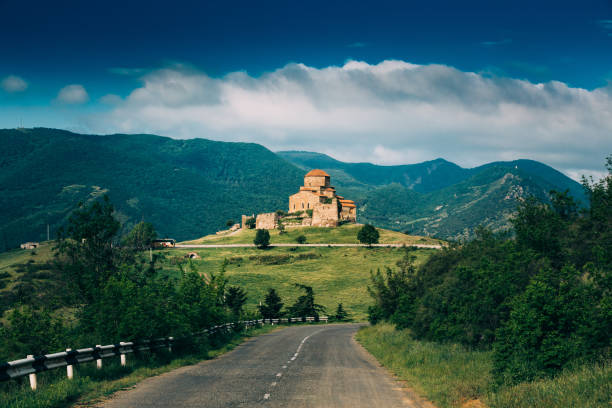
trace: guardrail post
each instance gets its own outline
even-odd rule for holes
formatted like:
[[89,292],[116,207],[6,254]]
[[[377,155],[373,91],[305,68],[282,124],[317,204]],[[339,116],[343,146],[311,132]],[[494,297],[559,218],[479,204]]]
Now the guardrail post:
[[172,352],[172,343],[174,339],[173,337],[169,337],[168,340],[169,338],[168,347],[168,351],[171,352]]
[[[98,358],[97,360],[96,358],[96,365],[97,369],[101,369],[102,367],[102,358]],[[98,351],[101,347],[101,345],[96,345],[96,349],[98,349]]]
[[[29,380],[31,389],[34,391],[37,389],[37,378],[36,373],[33,373],[29,374]],[[34,358],[34,355],[27,355],[27,358]]]
[[123,342],[120,342],[120,361],[121,366],[126,366],[126,355],[121,349],[122,348],[124,347]]
[[[73,365],[69,364],[66,366],[67,372],[67,378],[69,379],[73,379],[74,372],[73,369]],[[66,351],[68,353],[73,350],[71,348],[67,348]]]

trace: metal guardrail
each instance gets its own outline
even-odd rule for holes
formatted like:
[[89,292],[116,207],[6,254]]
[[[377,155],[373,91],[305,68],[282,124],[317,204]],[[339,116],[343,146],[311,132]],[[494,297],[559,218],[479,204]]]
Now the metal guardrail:
[[[31,389],[36,391],[37,385],[36,373],[55,369],[67,366],[67,375],[68,379],[73,379],[73,366],[95,360],[97,368],[102,369],[102,359],[119,356],[121,365],[126,366],[126,354],[165,348],[172,352],[172,346],[178,341],[173,337],[162,338],[129,342],[120,342],[116,344],[77,349],[78,350],[67,349],[63,352],[59,352],[40,356],[29,355],[25,358],[0,364],[0,381],[5,381],[29,375]],[[322,321],[328,323],[328,316],[309,317],[251,320],[222,324],[200,331],[184,338],[198,337],[232,329],[240,326],[251,327],[255,325]]]

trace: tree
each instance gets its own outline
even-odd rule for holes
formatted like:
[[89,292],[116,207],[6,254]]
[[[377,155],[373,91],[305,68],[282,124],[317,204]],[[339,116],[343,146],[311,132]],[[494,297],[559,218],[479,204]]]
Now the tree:
[[250,217],[246,219],[245,224],[248,229],[252,229],[255,228],[256,224],[256,220],[254,217]]
[[157,235],[153,225],[150,223],[142,221],[134,226],[134,227],[123,240],[123,245],[130,248],[134,249],[136,251],[142,251],[151,247],[152,241],[156,239]]
[[299,244],[305,244],[307,240],[307,237],[304,235],[300,235],[296,238],[296,242]]
[[247,299],[246,292],[240,287],[236,286],[228,287],[226,295],[225,300],[226,305],[230,308],[235,317],[239,317],[242,311],[242,308],[245,303]]
[[227,227],[231,227],[235,224],[234,221],[235,220],[230,219],[226,221],[226,225]]
[[281,311],[283,304],[280,297],[274,289],[270,288],[264,300],[264,304],[258,307],[261,314],[264,319],[270,319],[279,318],[281,315]]
[[312,287],[296,283],[295,286],[305,291],[305,294],[299,297],[295,303],[289,308],[290,314],[294,317],[318,317],[320,312],[321,313],[325,312],[325,308],[321,305],[316,304],[314,300],[314,293]]
[[336,310],[335,316],[335,320],[339,321],[343,321],[348,320],[348,316],[349,316],[345,309],[343,307],[342,303],[339,303]]
[[270,235],[268,230],[264,229],[258,229],[256,233],[256,235],[253,242],[259,248],[265,248],[269,246],[270,240]]
[[95,201],[89,205],[79,203],[79,207],[71,215],[65,228],[61,228],[58,232],[58,244],[56,248],[61,257],[59,266],[66,274],[70,283],[75,286],[83,300],[89,301],[93,300],[95,290],[103,285],[117,270],[117,252],[113,244],[121,225],[113,216],[114,208],[108,197],[105,194],[101,201]]
[[377,229],[373,226],[369,224],[366,224],[359,230],[357,238],[361,243],[366,244],[371,246],[373,244],[378,243],[379,239],[379,233]]

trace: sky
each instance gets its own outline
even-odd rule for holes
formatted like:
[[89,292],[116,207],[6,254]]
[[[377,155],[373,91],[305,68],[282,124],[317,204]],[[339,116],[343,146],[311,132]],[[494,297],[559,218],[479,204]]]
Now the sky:
[[84,133],[152,133],[178,138],[196,138],[260,143],[273,150],[315,150],[345,161],[367,161],[379,164],[409,164],[442,157],[467,168],[493,161],[526,158],[542,161],[577,179],[583,174],[602,177],[606,155],[612,154],[612,1],[439,1],[399,2],[319,1],[297,2],[114,1],[96,2],[70,1],[34,2],[0,0],[0,128],[29,127],[56,127]]

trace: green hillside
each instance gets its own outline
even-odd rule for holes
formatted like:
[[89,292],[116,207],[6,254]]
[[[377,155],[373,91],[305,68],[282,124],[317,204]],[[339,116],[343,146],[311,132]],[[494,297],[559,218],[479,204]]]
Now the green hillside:
[[[270,243],[295,243],[298,236],[302,235],[306,237],[306,243],[313,244],[328,244],[332,243],[339,244],[359,244],[357,237],[358,232],[362,226],[353,224],[346,224],[336,228],[310,227],[287,228],[285,233],[279,234],[279,230],[270,230]],[[250,230],[241,230],[235,233],[219,234],[210,235],[194,240],[183,242],[185,244],[252,244],[255,237],[256,230],[252,229]],[[401,232],[378,228],[380,236],[379,243],[384,244],[405,244],[408,246],[418,244],[438,245],[441,241],[427,237],[407,235]]]
[[571,194],[582,203],[586,202],[582,186],[553,168],[532,160],[519,160],[508,162],[495,162],[471,169],[464,169],[442,159],[413,165],[393,166],[378,166],[367,163],[344,163],[318,153],[289,151],[277,153],[282,157],[303,168],[320,167],[332,176],[333,184],[346,196],[355,200],[358,206],[359,221],[416,235],[428,235],[446,239],[457,239],[470,238],[478,225],[484,225],[495,231],[508,229],[510,219],[520,201],[531,194],[541,200],[547,201],[550,189],[561,191],[569,189]]
[[216,142],[203,139],[178,140],[152,135],[116,135],[102,136],[82,135],[54,129],[0,130],[0,204],[4,210],[0,213],[0,251],[14,247],[24,241],[46,239],[46,224],[50,223],[52,239],[78,201],[87,201],[107,192],[118,211],[117,217],[127,228],[143,219],[152,222],[160,235],[182,240],[204,235],[222,229],[228,219],[237,220],[241,213],[255,213],[285,208],[287,197],[301,184],[303,175],[299,169],[257,144]]
[[82,135],[60,130],[37,128],[0,130],[0,206],[0,251],[17,247],[21,242],[45,240],[50,225],[50,239],[54,237],[78,202],[87,202],[106,193],[115,205],[117,217],[127,229],[143,219],[153,224],[161,237],[171,237],[181,241],[212,234],[225,228],[226,220],[238,221],[240,215],[286,209],[288,197],[302,185],[305,171],[316,167],[328,171],[339,194],[356,201],[358,208],[358,221],[415,235],[427,235],[447,239],[470,237],[475,227],[483,223],[495,230],[507,228],[509,219],[518,201],[530,194],[546,200],[549,189],[564,190],[568,187],[574,196],[585,202],[580,185],[557,171],[540,163],[527,160],[493,163],[473,169],[465,169],[441,159],[413,165],[379,166],[367,163],[344,163],[318,153],[300,152],[282,152],[275,154],[258,144],[217,142],[204,139],[179,140],[152,135]]

